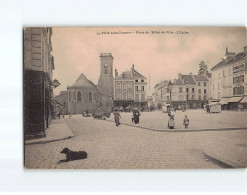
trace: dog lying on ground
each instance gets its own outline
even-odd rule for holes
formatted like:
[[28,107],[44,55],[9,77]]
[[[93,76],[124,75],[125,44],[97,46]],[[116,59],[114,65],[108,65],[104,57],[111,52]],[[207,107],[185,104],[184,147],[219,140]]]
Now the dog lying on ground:
[[65,148],[59,153],[64,153],[66,155],[66,159],[64,160],[60,160],[59,163],[64,162],[66,162],[76,160],[83,159],[87,158],[87,153],[84,151],[71,151],[70,149],[66,148]]

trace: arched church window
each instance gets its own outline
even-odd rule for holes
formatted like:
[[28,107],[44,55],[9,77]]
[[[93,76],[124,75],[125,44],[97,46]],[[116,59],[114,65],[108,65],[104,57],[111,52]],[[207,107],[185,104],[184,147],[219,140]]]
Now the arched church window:
[[81,102],[82,100],[82,95],[80,91],[77,93],[77,102]]
[[89,101],[91,104],[92,100],[92,94],[93,93],[89,92]]

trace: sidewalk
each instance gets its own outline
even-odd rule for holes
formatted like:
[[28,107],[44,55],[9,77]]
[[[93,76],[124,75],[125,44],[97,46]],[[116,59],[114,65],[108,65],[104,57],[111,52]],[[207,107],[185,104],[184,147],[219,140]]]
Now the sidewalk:
[[246,143],[247,133],[243,132],[240,137],[233,137],[230,139],[221,138],[220,136],[215,136],[215,138],[211,138],[210,141],[207,141],[204,147],[204,153],[207,157],[208,158],[217,162],[225,165],[230,168],[246,168],[247,164],[247,141]]
[[38,144],[43,144],[51,142],[63,140],[72,138],[74,136],[73,133],[66,122],[64,118],[60,118],[62,119],[57,119],[52,121],[50,126],[47,130],[47,132],[46,137],[42,138],[33,139],[29,140],[25,140],[25,145]]

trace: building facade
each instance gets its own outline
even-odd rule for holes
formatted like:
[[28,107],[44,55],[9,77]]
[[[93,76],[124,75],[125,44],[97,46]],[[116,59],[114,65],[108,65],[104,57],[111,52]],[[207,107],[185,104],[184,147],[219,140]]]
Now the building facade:
[[52,51],[51,35],[52,37],[52,28],[24,28],[24,69],[23,73],[24,87],[24,134],[26,139],[41,137],[44,137],[46,134],[46,130],[49,126],[51,118],[51,99],[53,95],[53,90],[52,71],[55,69],[53,56],[49,53]]
[[113,106],[113,61],[114,59],[111,53],[101,53],[100,58],[100,76],[98,82],[98,89],[100,93],[99,100],[99,107],[104,109],[111,110]]
[[236,54],[233,52],[229,52],[227,48],[223,59],[211,69],[212,73],[212,83],[211,88],[212,94],[212,98],[218,100],[221,105],[223,109],[233,109],[246,108],[245,100],[241,101],[247,94],[246,75],[246,53],[247,47],[244,47],[244,51],[240,53]]
[[131,70],[123,72],[121,75],[118,75],[117,70],[115,70],[115,78],[113,79],[114,93],[113,92],[114,98],[114,107],[122,107],[124,108],[129,106],[136,107],[140,109],[142,109],[147,106],[147,100],[146,102],[147,96],[147,78],[145,77],[137,71],[135,69],[133,64]]
[[[195,108],[203,108],[203,107],[211,97],[210,92],[210,86],[208,77],[203,75],[194,75],[191,73],[188,75],[183,75],[179,73],[178,78],[179,79],[175,79],[171,82],[166,80],[159,83],[155,86],[155,94],[154,92],[155,97],[154,99],[156,106],[159,105],[169,104],[171,103],[174,108],[177,109],[181,109],[185,107],[190,109]],[[210,78],[210,74],[208,74],[209,76]],[[171,87],[169,86],[171,83]]]
[[68,103],[68,114],[81,114],[87,110],[89,111],[87,112],[92,112],[94,111],[99,107],[98,102],[99,91],[93,83],[93,82],[87,79],[83,73],[82,73],[77,80],[73,85],[67,87]]
[[68,92],[66,91],[61,91],[59,95],[58,95],[53,98],[60,103],[59,110],[59,111],[62,115],[63,112],[66,116],[68,113]]

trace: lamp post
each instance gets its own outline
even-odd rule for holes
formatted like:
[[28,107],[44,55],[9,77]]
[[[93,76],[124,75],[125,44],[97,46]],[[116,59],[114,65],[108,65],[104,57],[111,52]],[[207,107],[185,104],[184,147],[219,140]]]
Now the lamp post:
[[168,88],[170,93],[170,111],[171,109],[171,93],[173,86],[172,81],[171,83],[171,79],[168,84]]

